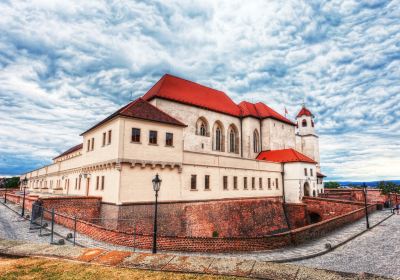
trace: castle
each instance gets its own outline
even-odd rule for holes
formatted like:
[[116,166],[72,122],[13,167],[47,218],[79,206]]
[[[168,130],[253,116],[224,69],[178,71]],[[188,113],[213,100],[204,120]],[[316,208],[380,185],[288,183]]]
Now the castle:
[[30,192],[42,195],[57,194],[76,196],[99,196],[109,209],[131,204],[149,203],[154,201],[154,192],[152,186],[152,178],[158,173],[162,181],[159,197],[160,202],[177,203],[220,200],[229,201],[274,197],[280,197],[285,203],[300,203],[304,196],[316,196],[324,191],[320,169],[319,144],[312,113],[303,105],[294,122],[278,113],[262,102],[254,104],[246,101],[236,104],[223,92],[180,78],[166,74],[142,97],[128,104],[81,134],[82,143],[71,148],[53,159],[53,163],[22,175],[27,178]]

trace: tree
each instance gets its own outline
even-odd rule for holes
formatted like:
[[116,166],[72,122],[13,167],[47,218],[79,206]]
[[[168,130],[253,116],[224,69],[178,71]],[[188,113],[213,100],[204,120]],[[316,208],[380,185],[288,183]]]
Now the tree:
[[377,186],[381,191],[382,194],[396,193],[400,193],[400,185],[395,184],[397,183],[390,182],[380,181]]
[[324,188],[340,188],[340,184],[337,182],[332,181],[330,182],[325,182],[324,184]]
[[18,177],[12,177],[10,178],[5,178],[4,183],[4,187],[7,188],[18,188],[20,182],[20,178]]

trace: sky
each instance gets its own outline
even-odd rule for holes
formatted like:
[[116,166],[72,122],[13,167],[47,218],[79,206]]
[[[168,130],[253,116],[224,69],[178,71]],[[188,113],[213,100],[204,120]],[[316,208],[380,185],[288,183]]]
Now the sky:
[[286,106],[292,121],[304,102],[316,117],[315,123],[319,135],[322,171],[331,180],[373,180],[400,179],[400,1],[369,0],[317,1],[310,0],[228,1],[203,0],[197,1],[21,1],[1,0],[0,5],[0,175],[17,175],[50,163],[53,157],[83,140],[78,135],[131,100],[142,95],[165,73],[176,75],[225,92],[237,102],[244,100],[264,102],[282,114]]

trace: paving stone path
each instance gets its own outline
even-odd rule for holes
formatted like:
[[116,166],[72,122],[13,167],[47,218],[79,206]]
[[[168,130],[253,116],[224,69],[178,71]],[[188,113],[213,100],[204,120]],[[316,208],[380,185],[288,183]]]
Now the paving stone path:
[[400,215],[394,215],[379,225],[362,235],[350,241],[344,245],[329,253],[315,258],[296,262],[298,264],[315,267],[350,272],[370,272],[379,275],[394,277],[400,279]]
[[[335,246],[361,233],[365,228],[365,220],[362,219],[354,223],[339,229],[322,238],[295,247],[291,247],[277,250],[257,252],[222,254],[189,253],[177,252],[170,252],[178,258],[195,258],[198,262],[204,258],[215,258],[228,260],[235,259],[245,259],[249,261],[261,261],[265,262],[276,261],[284,262],[296,258],[309,256],[326,251],[326,242]],[[400,243],[396,243],[399,249],[390,248],[385,248],[385,239],[378,238],[380,245],[376,245],[376,252],[374,258],[369,259],[375,261],[376,264],[373,270],[366,263],[362,266],[357,265],[358,260],[346,258],[346,261],[336,261],[336,259],[343,259],[343,254],[337,253],[355,242],[373,234],[378,229],[384,229],[394,220],[398,220],[400,216],[391,216],[390,211],[377,211],[370,216],[370,224],[372,226],[389,217],[386,221],[369,232],[356,238],[334,251],[323,256],[302,261],[296,263],[317,267],[349,272],[367,272],[376,273],[375,270],[381,275],[400,277],[399,271],[400,267],[389,269],[387,273],[383,272],[387,266],[380,264],[380,259],[377,255],[385,254],[386,250],[390,251],[387,259],[394,257],[396,252],[399,256]],[[38,230],[29,230],[29,222],[23,219],[7,207],[11,207],[14,211],[20,212],[19,206],[14,204],[8,203],[6,207],[0,203],[0,238],[14,239],[19,240],[27,240],[39,243],[49,243],[49,236],[39,237]],[[104,250],[115,250],[132,251],[135,249],[130,247],[116,246],[96,241],[86,236],[78,234],[77,241],[85,247],[98,248]],[[56,232],[64,236],[72,230],[57,225]],[[390,228],[393,240],[396,235],[396,225]],[[359,250],[356,245],[354,248],[350,247],[348,254],[354,256],[350,252]],[[364,249],[373,248],[368,245],[364,244]],[[140,252],[146,252],[141,249]]]

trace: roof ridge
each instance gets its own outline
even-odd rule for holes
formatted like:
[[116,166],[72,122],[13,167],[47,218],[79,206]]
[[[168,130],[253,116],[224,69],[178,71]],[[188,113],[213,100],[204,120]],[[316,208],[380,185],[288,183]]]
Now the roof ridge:
[[192,84],[199,85],[197,86],[203,87],[216,91],[218,91],[225,94],[230,100],[231,99],[232,102],[236,104],[228,95],[226,95],[226,93],[220,90],[212,88],[208,86],[203,85],[199,83],[193,81],[180,77],[167,73],[163,75],[163,77],[168,76],[188,82]]

